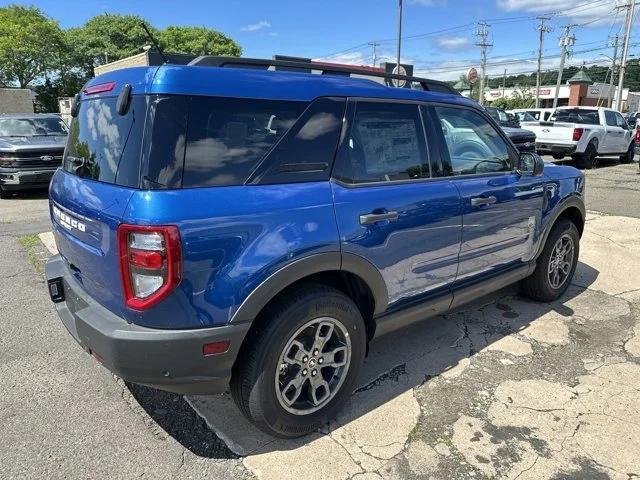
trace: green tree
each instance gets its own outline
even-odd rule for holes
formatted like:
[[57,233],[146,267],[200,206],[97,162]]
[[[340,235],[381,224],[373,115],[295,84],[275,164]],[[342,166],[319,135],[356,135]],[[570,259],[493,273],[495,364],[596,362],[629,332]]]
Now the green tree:
[[27,7],[15,5],[0,8],[0,81],[6,84],[17,83],[21,88],[25,88],[36,79],[46,74],[51,67],[51,60],[63,46],[63,34],[57,22],[45,16],[41,10],[35,7]]
[[[75,50],[84,63],[83,67],[92,67],[118,60],[142,52],[144,46],[149,45],[150,41],[141,24],[144,20],[140,16],[130,15],[120,15],[102,14],[89,19],[83,26],[69,29],[67,33],[68,37],[72,38]],[[149,25],[149,29],[156,38],[159,32]]]
[[183,26],[170,26],[160,32],[159,39],[160,44],[167,52],[176,53],[183,53],[199,55],[217,55],[240,56],[242,52],[241,48],[234,40],[223,34],[217,31],[203,27]]
[[521,88],[520,90],[515,90],[510,98],[501,98],[494,100],[490,105],[507,110],[518,108],[532,108],[535,104],[535,99],[533,95],[530,91]]

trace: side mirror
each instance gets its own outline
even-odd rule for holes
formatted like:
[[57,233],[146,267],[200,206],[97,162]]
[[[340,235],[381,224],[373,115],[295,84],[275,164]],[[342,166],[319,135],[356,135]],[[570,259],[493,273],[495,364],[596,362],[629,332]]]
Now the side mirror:
[[528,152],[522,152],[519,156],[517,168],[516,167],[517,172],[523,175],[527,174],[534,176],[540,176],[543,172],[544,166],[544,162],[542,158],[536,153]]

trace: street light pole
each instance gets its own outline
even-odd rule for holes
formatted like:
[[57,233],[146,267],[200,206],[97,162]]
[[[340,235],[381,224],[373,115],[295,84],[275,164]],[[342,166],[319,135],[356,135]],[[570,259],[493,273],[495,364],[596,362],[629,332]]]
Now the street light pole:
[[616,66],[617,52],[618,51],[619,37],[617,33],[614,38],[613,49],[614,47],[611,67],[611,75],[608,96],[608,107],[613,109],[614,82],[614,79]]
[[[399,1],[398,29],[397,50],[396,74],[400,74],[401,50],[402,25],[403,2],[400,0]],[[400,85],[399,80],[396,80],[395,84]]]
[[538,27],[539,33],[539,44],[537,60],[536,90],[535,105],[536,108],[539,108],[540,102],[539,93],[540,89],[541,77],[541,71],[542,53],[543,47],[544,33],[551,31],[548,27],[545,27],[545,21],[549,20],[549,17],[539,16],[538,19],[540,23]]
[[575,37],[569,34],[574,25],[566,25],[564,34],[560,40],[560,45],[562,49],[559,68],[553,104],[554,109],[557,107],[559,91],[561,84],[562,76],[565,62],[568,50],[568,47],[572,46],[575,42]]

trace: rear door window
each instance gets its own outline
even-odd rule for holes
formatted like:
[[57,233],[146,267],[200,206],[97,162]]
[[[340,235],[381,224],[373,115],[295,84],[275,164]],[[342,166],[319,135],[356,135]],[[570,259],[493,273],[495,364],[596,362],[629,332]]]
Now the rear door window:
[[68,142],[63,161],[64,170],[81,177],[108,183],[114,183],[125,186],[137,186],[139,182],[139,170],[142,138],[146,112],[146,98],[142,96],[133,96],[126,115],[119,115],[116,111],[116,97],[82,100],[78,114],[71,122]]
[[414,104],[360,101],[357,104],[349,134],[342,146],[334,174],[336,178],[351,183],[385,182],[426,178],[430,177],[429,165],[423,128],[418,106]]
[[607,126],[617,126],[615,113],[612,111],[605,111],[605,118]]
[[296,121],[307,105],[305,102],[248,99],[192,97],[188,123],[183,180],[182,187],[241,185],[245,182],[261,160]]

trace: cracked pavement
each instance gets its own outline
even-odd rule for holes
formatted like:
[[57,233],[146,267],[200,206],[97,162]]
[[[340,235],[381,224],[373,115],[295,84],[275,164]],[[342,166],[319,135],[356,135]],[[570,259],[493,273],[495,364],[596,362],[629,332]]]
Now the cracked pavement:
[[[546,305],[522,299],[514,286],[478,300],[469,305],[373,342],[357,390],[340,416],[318,433],[293,441],[274,439],[254,429],[237,411],[228,395],[185,398],[121,382],[79,349],[60,324],[47,297],[44,283],[14,236],[29,229],[11,221],[11,232],[0,234],[1,264],[0,380],[1,396],[0,468],[4,478],[128,478],[139,476],[155,478],[278,479],[494,479],[631,479],[640,476],[640,258],[640,218],[590,213],[581,245],[580,262],[573,284],[561,300]],[[633,217],[640,217],[637,196]],[[47,256],[43,246],[36,258]]]

